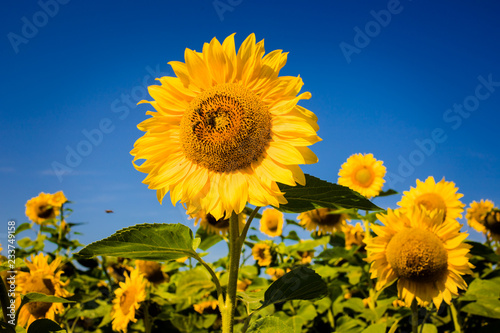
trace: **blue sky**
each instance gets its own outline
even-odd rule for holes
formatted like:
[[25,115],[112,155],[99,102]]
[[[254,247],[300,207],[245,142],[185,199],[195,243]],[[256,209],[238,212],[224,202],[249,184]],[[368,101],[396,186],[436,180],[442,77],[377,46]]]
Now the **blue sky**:
[[[500,22],[498,18],[500,3],[494,1],[429,3],[422,1],[331,1],[327,2],[223,0],[214,1],[112,1],[96,4],[74,0],[8,1],[4,2],[0,23],[1,90],[2,98],[0,129],[0,176],[2,184],[0,220],[25,222],[24,203],[42,191],[51,193],[62,190],[73,203],[70,221],[87,223],[76,230],[84,233],[80,240],[85,244],[108,236],[117,229],[144,222],[181,222],[191,226],[181,206],[173,207],[168,199],[160,206],[154,192],[141,183],[145,176],[133,168],[130,152],[136,139],[143,135],[135,126],[144,119],[149,106],[135,103],[147,97],[145,86],[155,84],[154,77],[174,74],[166,62],[174,60],[183,61],[185,47],[198,50],[215,36],[220,40],[235,32],[238,45],[252,32],[265,41],[266,53],[279,48],[290,53],[281,75],[301,75],[305,84],[302,90],[312,92],[312,99],[300,103],[318,116],[322,141],[312,147],[319,158],[319,163],[304,167],[305,172],[335,183],[340,165],[353,153],[373,153],[376,158],[384,161],[390,176],[384,189],[392,188],[402,193],[429,176],[455,182],[467,205],[474,200],[489,199],[500,205],[500,169],[498,132],[500,116]],[[374,200],[381,207],[396,207],[400,195]],[[5,244],[6,230],[0,230],[0,242]],[[481,240],[481,236],[471,230],[471,238]]]

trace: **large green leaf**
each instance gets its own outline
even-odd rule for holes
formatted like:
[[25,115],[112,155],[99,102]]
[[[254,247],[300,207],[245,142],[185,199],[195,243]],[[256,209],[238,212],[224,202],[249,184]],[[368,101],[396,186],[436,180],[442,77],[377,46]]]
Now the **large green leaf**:
[[206,229],[199,227],[196,233],[196,237],[201,239],[201,242],[198,247],[202,250],[206,251],[211,247],[219,242],[224,238],[218,234],[208,233]]
[[289,213],[299,213],[318,208],[330,208],[334,209],[347,208],[353,208],[365,210],[383,210],[371,202],[363,196],[347,187],[325,181],[305,173],[306,182],[305,186],[300,185],[294,186],[279,184],[280,190],[286,193],[285,196],[288,202],[279,206],[278,210]]
[[23,295],[22,302],[23,304],[33,302],[37,302],[58,303],[75,303],[75,301],[55,296],[32,292],[27,294]]
[[464,312],[489,318],[493,318],[500,319],[500,300],[490,298],[486,298],[479,301],[470,303],[461,308],[461,311]]
[[326,284],[318,274],[313,270],[309,268],[302,266],[289,272],[271,284],[265,293],[262,308],[274,303],[284,302],[288,300],[298,300],[296,299],[308,300],[321,298],[327,295],[328,291]]
[[29,327],[27,333],[46,333],[55,332],[53,333],[60,332],[66,332],[66,330],[62,329],[57,323],[51,320],[43,318],[44,319],[39,319],[34,321]]
[[465,294],[459,298],[462,301],[477,300],[481,301],[487,298],[499,299],[500,295],[500,279],[484,280],[476,278],[471,283]]
[[196,257],[197,255],[194,249],[195,245],[192,232],[187,226],[180,224],[141,224],[122,229],[109,237],[99,241],[90,244],[79,252],[78,256],[86,258],[91,258],[97,256],[116,256],[134,259],[163,261],[181,258],[187,256]]
[[490,262],[494,263],[498,263],[500,260],[500,256],[494,252],[491,248],[483,244],[477,242],[471,241],[469,241],[465,242],[472,246],[470,250],[470,254],[480,256],[486,259]]
[[252,324],[246,332],[249,333],[288,333],[293,332],[293,329],[280,319],[276,317],[265,317],[257,320]]

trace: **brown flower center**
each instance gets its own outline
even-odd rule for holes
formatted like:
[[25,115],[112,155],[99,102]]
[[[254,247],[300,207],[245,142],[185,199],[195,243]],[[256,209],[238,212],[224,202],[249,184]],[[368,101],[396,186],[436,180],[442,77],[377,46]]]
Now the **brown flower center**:
[[218,220],[215,219],[211,214],[207,214],[206,217],[207,222],[212,226],[218,229],[224,229],[229,227],[229,219],[226,219],[222,218]]
[[54,209],[52,206],[48,205],[42,205],[44,206],[40,206],[38,210],[37,216],[40,218],[46,219],[51,217],[54,213]]
[[386,248],[386,254],[387,260],[397,275],[415,282],[431,282],[435,281],[447,272],[448,264],[448,254],[442,242],[433,232],[426,230],[414,228],[407,228],[393,236]]
[[215,172],[227,172],[244,169],[263,154],[267,145],[271,138],[271,116],[267,108],[258,97],[251,91],[238,84],[231,83],[215,86],[201,93],[192,100],[181,122],[181,136],[182,148],[187,158],[195,163]]
[[[55,295],[55,290],[54,285],[50,279],[45,279],[40,276],[35,276],[30,280],[31,284],[29,288],[26,288],[25,292],[28,293],[33,292],[40,293],[48,295]],[[25,305],[32,316],[33,315],[36,319],[44,317],[52,305],[52,303],[40,302],[31,302]]]
[[318,225],[331,226],[335,226],[341,222],[342,220],[342,214],[332,214],[330,213],[332,210],[328,208],[320,208],[315,210],[314,210],[311,215],[311,219],[314,223]]

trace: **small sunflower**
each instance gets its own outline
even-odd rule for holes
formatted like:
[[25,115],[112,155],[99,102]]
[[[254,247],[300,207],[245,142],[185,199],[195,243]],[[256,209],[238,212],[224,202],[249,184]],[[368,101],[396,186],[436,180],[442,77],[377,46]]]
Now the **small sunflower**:
[[160,284],[166,281],[168,282],[168,276],[162,270],[161,264],[155,261],[135,260],[136,266],[140,273],[142,273],[147,280],[154,285]]
[[340,214],[334,213],[335,209],[325,208],[320,208],[305,212],[298,215],[299,224],[309,231],[314,231],[318,230],[318,234],[326,233],[330,233],[336,230],[340,231],[343,224],[344,225],[347,218],[347,214]]
[[301,264],[309,264],[311,263],[314,256],[314,251],[298,251],[298,254],[301,258]]
[[[194,214],[200,210],[211,213],[217,220],[243,211],[247,202],[255,206],[278,206],[287,202],[277,183],[290,185],[305,184],[305,177],[298,164],[309,164],[318,162],[315,154],[307,147],[321,140],[316,134],[318,130],[317,118],[313,113],[297,104],[300,100],[311,98],[309,91],[298,95],[303,83],[301,77],[279,76],[279,72],[286,62],[287,54],[277,50],[265,55],[264,41],[256,42],[254,34],[249,35],[236,53],[233,33],[221,43],[215,38],[203,46],[202,52],[185,49],[185,63],[176,61],[170,63],[177,77],[163,77],[159,79],[161,86],[153,85],[148,88],[153,101],[141,101],[150,104],[157,110],[146,112],[152,117],[139,124],[138,128],[147,133],[137,140],[132,151],[136,169],[149,175],[142,181],[156,191],[159,202],[169,191],[172,204],[179,202],[186,204],[189,214]],[[135,164],[136,160],[146,160],[140,165]]]
[[31,199],[26,202],[26,209],[25,213],[28,218],[32,221],[38,224],[41,224],[46,221],[53,219],[60,214],[59,210],[60,206],[54,205],[52,199],[54,195],[42,192],[38,196]]
[[405,191],[401,200],[398,204],[403,211],[410,211],[414,209],[414,207],[427,209],[429,211],[436,209],[443,210],[444,212],[444,217],[447,222],[453,222],[462,217],[464,206],[459,199],[464,195],[457,193],[458,189],[453,182],[447,182],[444,178],[436,184],[434,177],[430,176],[423,182],[417,179],[416,182],[416,188],[411,187],[410,191]]
[[270,250],[272,248],[266,243],[258,243],[253,246],[252,251],[253,258],[257,261],[259,266],[268,266],[271,264],[272,258]]
[[484,220],[486,216],[489,212],[493,210],[494,206],[493,202],[489,200],[483,200],[483,199],[479,202],[473,201],[470,205],[466,212],[466,218],[469,225],[471,227],[477,231],[487,234],[487,230],[484,224]]
[[[40,253],[37,255],[31,255],[29,262],[26,258],[25,262],[30,272],[20,272],[17,276],[16,281],[18,285],[17,294],[26,294],[35,292],[53,296],[64,297],[70,296],[69,292],[63,288],[70,282],[65,282],[61,281],[62,270],[58,270],[61,264],[61,257],[56,257],[49,265],[48,261],[49,257]],[[62,303],[31,302],[23,306],[19,314],[18,324],[24,327],[28,327],[31,323],[37,319],[44,318],[56,320],[55,316],[64,312],[64,307]]]
[[270,267],[265,270],[265,273],[269,275],[273,281],[275,281],[285,275],[285,270],[281,268],[276,268]]
[[365,233],[360,223],[356,223],[356,225],[354,226],[347,224],[343,225],[342,230],[345,236],[345,248],[347,249],[351,249],[353,245],[359,246],[363,246],[364,245],[363,241]]
[[277,210],[272,208],[268,208],[263,211],[261,220],[260,221],[260,231],[265,234],[271,237],[281,236],[283,230],[284,218],[284,214]]
[[468,287],[461,275],[472,273],[473,265],[469,263],[468,253],[471,246],[463,242],[467,237],[468,233],[460,233],[461,225],[455,221],[451,222],[443,218],[444,210],[434,210],[430,212],[425,209],[416,209],[409,211],[393,210],[389,209],[386,215],[378,214],[377,216],[384,226],[372,225],[372,229],[378,236],[364,241],[367,245],[368,254],[367,261],[371,263],[370,273],[372,278],[378,278],[376,289],[379,290],[397,279],[398,296],[409,307],[415,298],[420,306],[428,306],[432,301],[438,309],[443,300],[449,305],[453,295],[458,295],[458,288],[464,290]]
[[55,193],[54,193],[50,199],[49,202],[52,206],[59,207],[60,207],[65,203],[68,201],[63,192],[64,191],[59,191]]
[[112,315],[112,330],[127,333],[127,328],[130,321],[137,322],[135,316],[136,310],[140,308],[140,303],[146,299],[146,287],[147,281],[138,269],[133,269],[130,274],[125,276],[125,282],[119,282],[119,288],[115,290],[115,297],[113,301]]
[[[217,234],[225,236],[229,234],[229,229],[230,223],[229,225],[230,218],[223,218],[217,219],[210,213],[206,214],[201,211],[191,216],[196,219],[194,225],[196,226],[200,223],[200,227],[206,230],[210,234]],[[239,214],[238,217],[239,227],[240,233],[243,228],[245,224],[245,214]]]
[[380,192],[385,181],[384,177],[386,173],[386,169],[382,161],[376,160],[372,154],[363,154],[359,153],[350,156],[342,166],[338,174],[339,175],[338,184],[349,187],[351,189],[358,192],[368,198],[376,197]]
[[216,300],[210,300],[206,301],[203,301],[199,303],[193,304],[193,306],[194,310],[200,314],[220,314],[220,312],[218,308],[218,301]]
[[237,291],[239,291],[244,292],[252,282],[251,280],[245,278],[245,279],[237,281]]

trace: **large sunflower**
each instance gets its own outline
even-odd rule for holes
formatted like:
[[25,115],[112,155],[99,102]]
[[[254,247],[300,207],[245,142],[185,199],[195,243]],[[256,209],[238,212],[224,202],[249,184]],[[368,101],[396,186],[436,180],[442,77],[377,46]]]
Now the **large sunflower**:
[[36,197],[34,197],[26,202],[26,209],[25,213],[28,218],[37,224],[41,224],[46,221],[54,218],[60,214],[60,206],[56,205],[60,202],[58,197],[54,199],[54,195],[42,192]]
[[376,289],[380,289],[397,279],[398,295],[409,307],[415,298],[419,305],[426,306],[433,302],[438,309],[443,300],[450,305],[452,295],[458,295],[458,288],[464,290],[468,287],[461,275],[472,273],[473,265],[469,263],[468,253],[471,246],[462,242],[467,238],[468,233],[460,233],[461,224],[443,219],[444,210],[434,210],[430,212],[425,209],[415,209],[405,212],[389,209],[386,215],[378,214],[377,216],[384,226],[372,225],[371,227],[377,236],[366,240],[368,255],[367,259],[371,264],[370,272],[372,278],[378,278]]
[[323,233],[331,233],[335,231],[335,230],[340,231],[345,222],[347,218],[347,214],[340,214],[334,213],[335,209],[325,208],[320,208],[305,212],[298,215],[299,224],[309,231],[314,231],[318,230],[318,234],[320,235]]
[[447,222],[456,222],[457,218],[461,217],[465,206],[459,199],[464,195],[457,193],[458,189],[453,182],[447,182],[444,178],[436,184],[434,177],[430,176],[423,182],[417,179],[416,182],[416,188],[412,188],[408,191],[403,192],[403,196],[401,200],[398,204],[403,211],[410,211],[414,209],[414,207],[421,208],[425,208],[430,211],[435,209],[444,210],[444,217]]
[[126,275],[125,282],[120,282],[119,287],[115,292],[115,299],[113,300],[112,317],[112,330],[127,333],[127,328],[130,321],[134,322],[138,321],[135,317],[136,310],[140,307],[140,303],[146,299],[146,286],[147,282],[142,273],[140,273],[139,269],[133,269],[129,275]]
[[277,210],[272,208],[268,208],[263,211],[261,220],[260,221],[260,231],[268,236],[273,237],[279,236],[282,234],[284,221],[284,214]]
[[[201,228],[205,229],[209,234],[217,234],[225,236],[229,234],[229,218],[224,218],[224,217],[217,219],[210,213],[206,214],[200,211],[190,217],[195,218],[195,227],[199,223]],[[245,214],[238,214],[239,228],[240,232],[245,224]]]
[[[69,282],[64,283],[61,279],[62,270],[58,270],[61,263],[61,257],[56,257],[49,265],[48,261],[49,257],[41,253],[30,257],[31,261],[24,260],[30,272],[20,272],[17,277],[17,294],[27,294],[33,292],[54,296],[62,297],[66,297],[70,295],[68,291],[64,289]],[[23,306],[19,314],[18,324],[24,327],[29,326],[34,320],[42,318],[47,318],[52,320],[56,320],[55,315],[64,312],[64,307],[62,303],[31,302]]]
[[493,202],[489,200],[483,200],[483,199],[479,202],[473,201],[470,205],[466,212],[466,218],[469,225],[471,227],[477,231],[487,234],[487,230],[484,223],[485,218],[488,213],[493,210],[494,206]]
[[[172,203],[182,202],[186,204],[189,215],[201,210],[209,212],[217,219],[230,216],[232,212],[239,214],[247,202],[256,206],[278,206],[286,201],[276,182],[290,185],[305,184],[305,178],[298,164],[317,163],[316,155],[307,147],[321,140],[317,135],[317,118],[313,113],[297,104],[298,100],[311,98],[308,91],[297,96],[303,84],[300,77],[285,76],[279,77],[279,71],[286,64],[287,54],[276,50],[264,56],[264,41],[256,42],[254,34],[249,35],[236,53],[233,33],[222,44],[214,37],[209,44],[205,42],[202,52],[185,49],[185,63],[174,61],[170,63],[177,77],[163,77],[159,79],[161,86],[155,85],[149,87],[149,92],[154,101],[142,101],[150,104],[157,110],[146,112],[153,117],[142,122],[137,128],[147,133],[137,140],[131,153],[136,169],[149,175],[142,181],[156,191],[160,202],[169,190]],[[136,160],[146,160],[140,166],[135,164]]]
[[343,163],[338,174],[339,175],[338,184],[349,187],[351,189],[358,192],[367,198],[371,198],[379,194],[385,181],[383,177],[385,177],[386,169],[382,161],[376,160],[372,154],[363,154],[359,153],[350,156],[345,163]]

